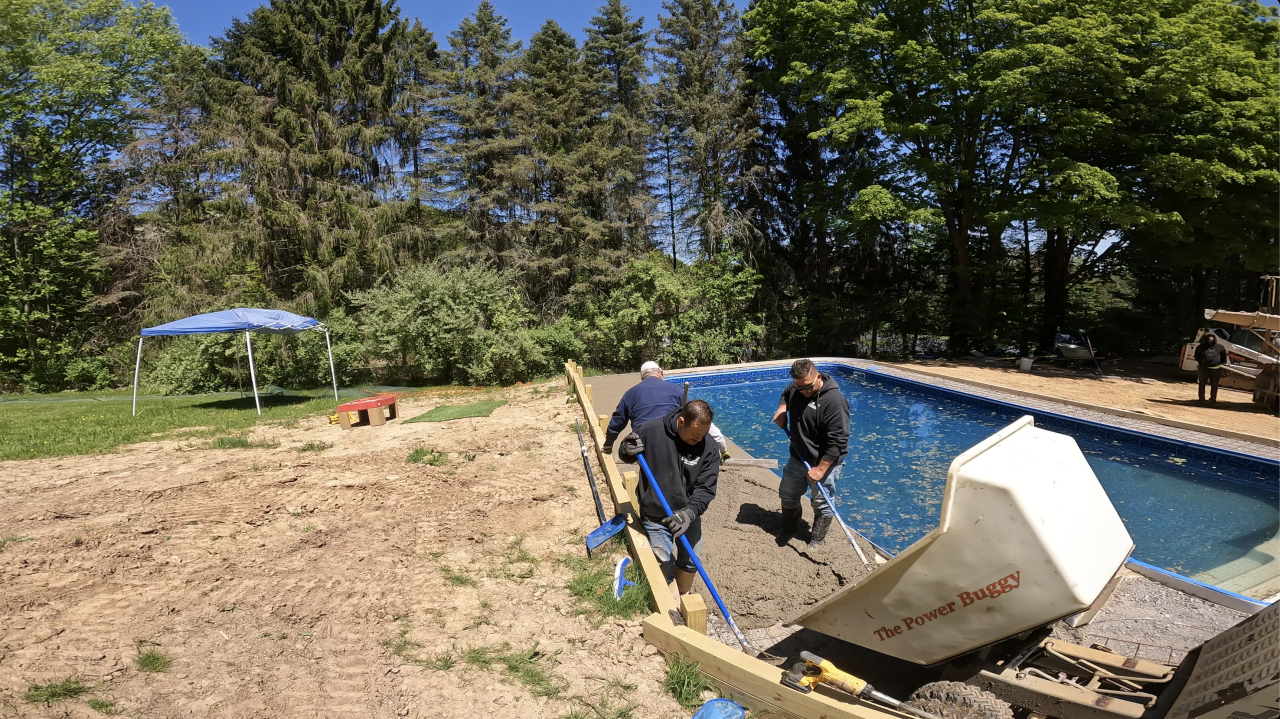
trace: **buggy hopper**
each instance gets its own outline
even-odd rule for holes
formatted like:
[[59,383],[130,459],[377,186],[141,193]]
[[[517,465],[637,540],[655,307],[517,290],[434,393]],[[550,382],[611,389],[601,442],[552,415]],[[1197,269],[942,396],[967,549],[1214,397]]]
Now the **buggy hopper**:
[[1134,543],[1073,438],[1034,427],[1032,417],[1024,417],[956,458],[949,469],[938,526],[861,582],[837,593],[792,622],[916,664],[933,665],[1088,609],[1126,561]]
[[[792,622],[921,667],[919,675],[933,680],[915,690],[908,704],[950,719],[1045,719],[1228,719],[1276,717],[1277,641],[1280,613],[1274,604],[1190,653],[1179,668],[1124,656],[1097,645],[1088,648],[1051,638],[1052,623],[1065,617],[1072,626],[1085,623],[1105,602],[1134,543],[1073,438],[1035,428],[1031,417],[1024,417],[954,459],[949,469],[937,527],[862,581],[835,594]],[[883,673],[894,673],[892,658],[869,662]],[[873,684],[881,677],[865,676]]]

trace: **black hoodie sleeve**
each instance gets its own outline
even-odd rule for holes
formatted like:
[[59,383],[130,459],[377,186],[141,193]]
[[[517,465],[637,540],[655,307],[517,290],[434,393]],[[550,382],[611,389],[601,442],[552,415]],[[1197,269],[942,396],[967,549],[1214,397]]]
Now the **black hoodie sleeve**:
[[823,449],[820,459],[833,463],[838,462],[845,453],[849,438],[850,424],[850,416],[847,399],[841,393],[833,393],[834,397],[839,397],[838,401],[827,401],[823,406],[823,420],[827,430],[826,443]]
[[698,516],[702,515],[716,495],[720,462],[718,450],[714,442],[706,440],[708,450],[702,456],[698,474],[695,479],[692,491],[688,493],[687,506],[693,508]]

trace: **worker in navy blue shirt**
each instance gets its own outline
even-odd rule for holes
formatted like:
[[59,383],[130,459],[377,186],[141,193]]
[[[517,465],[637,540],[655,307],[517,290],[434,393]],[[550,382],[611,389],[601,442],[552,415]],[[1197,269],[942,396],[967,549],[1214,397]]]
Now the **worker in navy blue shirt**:
[[785,467],[779,487],[783,532],[787,534],[796,532],[802,514],[801,501],[806,491],[810,491],[814,518],[808,545],[811,550],[822,545],[836,513],[815,485],[818,481],[834,496],[847,453],[850,428],[850,415],[848,403],[834,380],[826,374],[819,372],[811,359],[800,359],[793,363],[790,373],[792,381],[782,393],[772,420],[779,426],[790,431],[790,457]]
[[[680,386],[664,381],[662,368],[655,362],[649,360],[641,366],[641,382],[626,391],[615,409],[606,431],[604,450],[605,454],[612,454],[614,442],[630,421],[633,432],[649,420],[664,417],[685,404],[684,390]],[[711,424],[707,434],[717,445],[722,459],[728,454],[727,443],[723,435],[715,425]]]

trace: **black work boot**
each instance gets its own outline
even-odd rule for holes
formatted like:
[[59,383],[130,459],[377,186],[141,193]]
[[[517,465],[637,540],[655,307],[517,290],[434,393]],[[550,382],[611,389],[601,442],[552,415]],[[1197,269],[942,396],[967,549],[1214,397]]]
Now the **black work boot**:
[[784,507],[782,510],[782,532],[788,534],[793,533],[797,531],[802,512],[802,508],[799,507],[790,509]]
[[808,549],[813,549],[820,546],[824,543],[827,532],[833,520],[833,515],[824,513],[815,518],[811,530],[811,538],[808,544]]

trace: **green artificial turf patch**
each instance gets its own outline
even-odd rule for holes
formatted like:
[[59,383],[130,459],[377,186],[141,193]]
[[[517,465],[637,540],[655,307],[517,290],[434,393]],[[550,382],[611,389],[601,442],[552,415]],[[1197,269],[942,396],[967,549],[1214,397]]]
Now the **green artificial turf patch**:
[[482,401],[464,405],[449,405],[436,407],[422,414],[405,421],[407,422],[439,422],[463,418],[480,417],[487,417],[496,409],[506,404],[506,400],[494,400],[492,401]]

